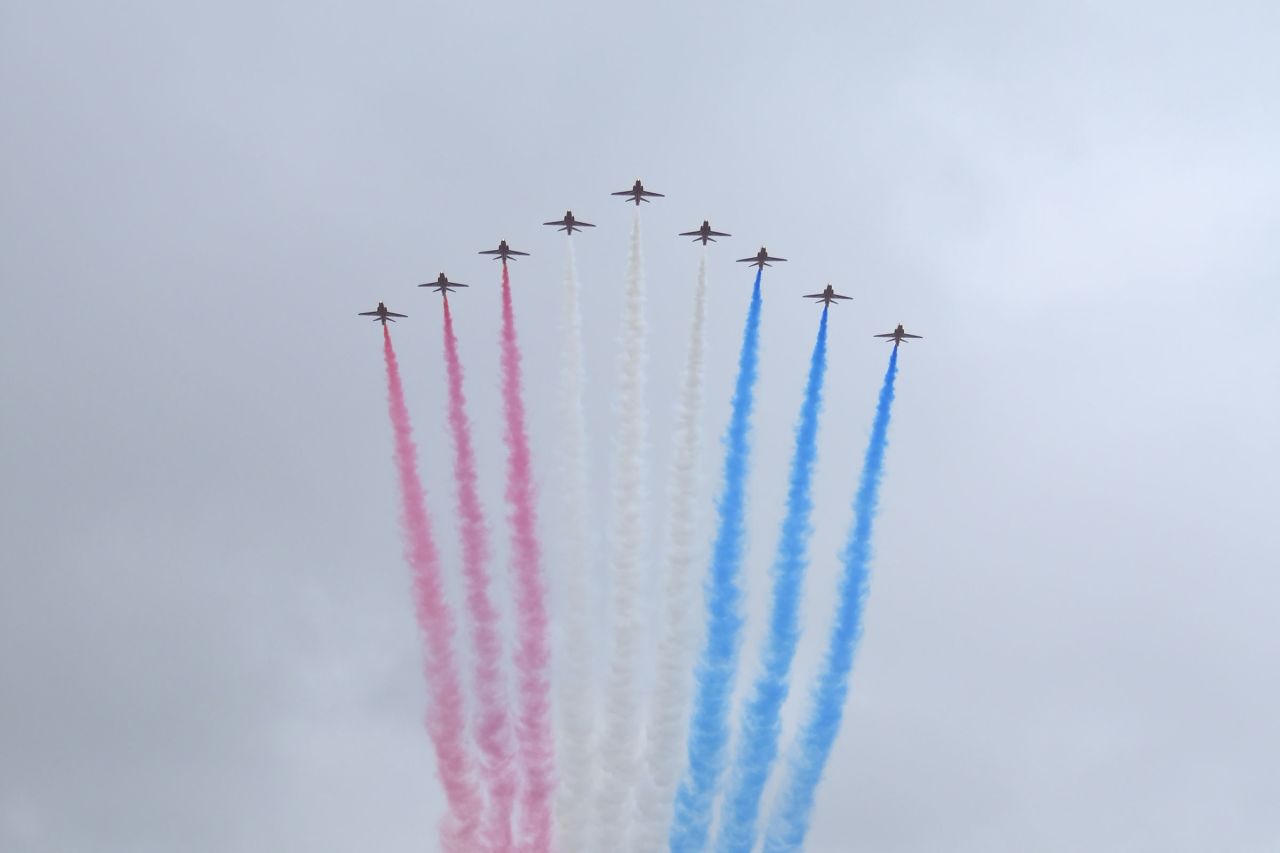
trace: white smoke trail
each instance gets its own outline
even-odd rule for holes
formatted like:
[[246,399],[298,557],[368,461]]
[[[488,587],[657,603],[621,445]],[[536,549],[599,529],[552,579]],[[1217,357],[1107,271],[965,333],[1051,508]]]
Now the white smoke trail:
[[558,725],[559,774],[556,807],[556,850],[584,851],[584,830],[593,788],[594,713],[591,684],[594,645],[584,640],[591,633],[591,587],[588,563],[587,477],[584,402],[584,374],[579,293],[572,237],[567,238],[561,332],[560,467],[559,511],[562,527],[559,575],[563,582],[562,613],[558,623],[560,645],[557,657],[560,663],[556,694]]
[[644,404],[645,336],[643,279],[640,250],[640,217],[637,209],[633,226],[622,336],[617,425],[614,443],[613,506],[610,552],[614,629],[612,653],[605,699],[603,736],[597,743],[602,772],[598,788],[591,851],[625,850],[638,760],[638,724],[637,657],[641,636],[637,613],[640,564],[647,538],[643,517],[644,500],[645,408]]
[[694,639],[690,618],[695,562],[699,557],[697,500],[698,486],[698,460],[701,444],[700,420],[703,390],[704,317],[707,280],[707,255],[704,249],[699,267],[693,307],[688,353],[679,407],[669,493],[670,499],[664,589],[660,605],[661,623],[655,682],[649,711],[644,756],[646,775],[637,794],[638,827],[631,849],[635,853],[656,853],[667,848],[674,796],[683,761],[689,699],[692,683],[692,650]]

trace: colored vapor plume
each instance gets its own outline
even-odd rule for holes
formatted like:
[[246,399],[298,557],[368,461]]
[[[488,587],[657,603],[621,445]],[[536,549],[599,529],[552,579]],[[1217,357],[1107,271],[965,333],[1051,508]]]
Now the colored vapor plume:
[[[795,380],[802,383],[785,495],[753,492],[753,431],[761,401],[760,372],[764,266],[786,262],[764,250],[737,261],[757,266],[736,352],[736,376],[728,388],[707,380],[710,332],[708,277],[710,237],[730,237],[709,227],[682,233],[704,243],[691,296],[660,304],[689,312],[687,345],[678,377],[652,376],[640,218],[643,204],[664,197],[636,183],[613,195],[635,205],[617,343],[616,374],[598,382],[615,407],[602,447],[609,450],[608,484],[591,463],[583,305],[572,235],[596,228],[571,215],[545,223],[566,233],[558,348],[555,488],[540,507],[509,261],[529,256],[506,243],[480,253],[501,261],[497,384],[502,422],[501,447],[485,448],[468,412],[467,380],[451,297],[469,286],[440,275],[427,285],[442,295],[442,347],[446,384],[440,404],[452,449],[453,513],[446,532],[458,538],[457,566],[442,565],[429,513],[400,368],[387,324],[409,317],[379,305],[359,314],[381,324],[403,537],[427,688],[426,726],[446,804],[433,847],[450,853],[527,853],[625,851],[632,853],[778,853],[803,850],[819,786],[841,728],[863,621],[901,342],[920,339],[902,327],[877,336],[894,344],[878,395],[843,549],[834,618],[809,634],[826,649],[812,685],[792,689],[806,583],[832,562],[809,554],[815,519],[814,485],[825,400],[845,389],[826,386],[831,307],[851,300],[830,286],[804,296],[823,305],[807,361],[796,351]],[[742,666],[749,506],[773,506],[780,497],[782,515],[769,573],[759,655]],[[729,399],[717,480],[707,483],[703,423],[708,403]],[[669,461],[655,474],[648,443],[653,399],[670,402],[674,415]],[[478,461],[502,455],[503,509],[487,516]],[[788,700],[803,703],[795,735],[782,730]],[[657,514],[648,495],[659,482],[667,505]],[[540,539],[539,514],[550,510],[547,541]]]
[[453,648],[454,621],[442,591],[440,562],[428,519],[423,488],[417,473],[417,456],[398,363],[388,327],[384,324],[384,351],[388,388],[388,408],[394,435],[395,461],[402,504],[401,518],[405,541],[405,557],[411,571],[416,615],[423,639],[423,653],[429,701],[427,728],[436,754],[438,769],[448,804],[448,812],[439,833],[443,850],[460,853],[477,850],[483,802],[474,778],[465,732],[463,700]]

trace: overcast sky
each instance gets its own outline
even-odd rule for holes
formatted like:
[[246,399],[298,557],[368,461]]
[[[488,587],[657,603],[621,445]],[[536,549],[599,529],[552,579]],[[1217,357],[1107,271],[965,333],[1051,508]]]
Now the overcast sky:
[[866,628],[847,719],[816,808],[810,850],[884,853],[1280,850],[1277,491],[1280,486],[1280,214],[1280,8],[1271,2],[523,3],[0,1],[0,848],[16,853],[429,851],[442,802],[421,720],[425,699],[399,532],[378,328],[352,316],[380,300],[412,317],[394,328],[423,454],[422,468],[445,554],[454,553],[437,297],[412,286],[442,271],[474,286],[455,299],[488,504],[498,519],[502,464],[496,372],[497,265],[474,254],[504,237],[534,255],[513,267],[540,485],[554,489],[556,336],[563,238],[538,225],[569,208],[599,228],[579,238],[593,447],[604,471],[630,211],[606,194],[639,178],[668,197],[644,211],[655,499],[660,496],[698,248],[672,236],[706,218],[735,236],[712,250],[706,430],[711,451],[724,425],[750,273],[731,261],[765,246],[792,261],[767,271],[748,586],[757,615],[781,510],[789,441],[818,312],[798,297],[830,282],[856,299],[835,309],[799,684],[812,673],[828,619],[849,506],[887,348],[868,336],[902,322],[927,338],[904,349]]

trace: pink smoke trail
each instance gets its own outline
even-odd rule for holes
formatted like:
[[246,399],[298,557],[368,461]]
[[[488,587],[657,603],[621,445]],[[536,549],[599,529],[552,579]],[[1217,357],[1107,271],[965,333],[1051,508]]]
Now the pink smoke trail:
[[439,830],[442,849],[451,853],[465,853],[479,849],[478,831],[484,803],[474,778],[465,738],[462,694],[453,651],[454,622],[442,590],[439,558],[431,532],[422,485],[417,474],[417,454],[397,360],[388,328],[384,322],[384,354],[387,372],[389,413],[395,437],[395,457],[402,502],[402,523],[405,540],[405,558],[411,568],[416,615],[424,642],[425,672],[429,706],[425,721],[436,755],[438,770],[448,803],[448,812]]
[[449,388],[449,422],[455,450],[454,467],[462,543],[462,559],[466,590],[466,604],[470,617],[474,654],[477,726],[476,737],[482,756],[482,775],[489,794],[489,811],[482,831],[492,853],[508,853],[512,848],[512,816],[517,786],[513,761],[513,746],[502,671],[502,639],[498,629],[499,618],[489,594],[489,566],[490,554],[487,526],[478,493],[478,481],[463,383],[463,373],[448,298],[445,294],[443,305],[444,346]]
[[551,842],[551,799],[554,789],[554,757],[549,698],[549,653],[546,598],[536,520],[535,498],[521,387],[521,357],[515,327],[508,269],[504,258],[502,270],[502,338],[501,342],[502,388],[508,456],[506,498],[510,513],[516,598],[517,632],[515,656],[519,705],[517,724],[517,751],[524,777],[520,801],[520,849],[532,853],[549,853]]

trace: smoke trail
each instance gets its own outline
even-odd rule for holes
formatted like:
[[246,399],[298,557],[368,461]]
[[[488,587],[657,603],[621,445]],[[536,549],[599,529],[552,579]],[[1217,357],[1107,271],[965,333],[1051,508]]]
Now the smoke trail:
[[462,696],[453,650],[454,619],[442,591],[439,558],[430,528],[423,489],[417,473],[417,457],[398,364],[388,328],[384,322],[384,355],[387,373],[389,414],[395,437],[395,457],[402,503],[402,523],[405,539],[405,556],[412,573],[416,616],[424,641],[425,672],[429,703],[426,726],[434,748],[449,811],[439,830],[442,849],[457,853],[478,850],[478,833],[483,804],[466,747]]
[[559,495],[562,524],[560,567],[564,579],[563,616],[558,619],[561,643],[556,655],[561,669],[557,677],[558,747],[560,755],[556,810],[556,849],[566,851],[584,850],[585,810],[593,791],[594,717],[592,710],[591,669],[595,646],[583,640],[591,633],[590,578],[588,574],[586,431],[583,403],[584,374],[578,283],[576,277],[573,240],[566,239],[566,259],[561,337],[561,471]]
[[640,215],[637,209],[633,224],[622,335],[623,341],[620,368],[618,425],[615,445],[611,558],[613,645],[605,703],[603,736],[598,745],[602,763],[592,850],[625,850],[632,796],[638,762],[638,706],[636,658],[641,637],[636,608],[641,558],[647,541],[643,516],[644,494],[645,407],[644,402],[645,343],[644,296],[641,257]]
[[723,853],[750,853],[754,849],[760,800],[777,753],[780,711],[788,693],[790,671],[798,639],[798,611],[808,559],[812,504],[811,493],[812,475],[817,453],[817,438],[825,370],[828,307],[823,308],[798,421],[787,496],[787,506],[772,571],[773,581],[772,610],[762,655],[763,667],[744,710],[730,784],[722,808],[717,850]]
[[690,670],[692,574],[698,546],[695,536],[698,521],[695,506],[698,482],[698,458],[701,446],[699,420],[702,408],[704,321],[707,280],[707,256],[705,248],[700,261],[694,298],[689,343],[675,437],[675,448],[670,484],[669,525],[665,580],[661,609],[663,619],[657,655],[657,669],[646,731],[645,762],[647,778],[638,791],[638,831],[632,848],[635,853],[655,853],[663,848],[670,824],[673,798],[680,771],[680,751],[685,739],[685,725],[691,682]]
[[761,270],[757,271],[743,338],[730,422],[725,438],[724,482],[718,505],[719,522],[706,584],[707,638],[695,675],[696,687],[688,743],[688,765],[676,795],[674,817],[669,838],[671,853],[700,853],[705,849],[712,811],[712,801],[723,769],[729,732],[727,721],[738,657],[741,627],[739,576],[745,537],[745,496],[749,459],[749,437],[757,374],[759,325],[761,310]]
[[539,541],[537,536],[535,498],[521,384],[521,356],[515,327],[508,269],[504,258],[502,272],[502,331],[501,352],[503,405],[508,453],[506,498],[510,513],[517,622],[515,657],[519,703],[516,733],[523,785],[520,797],[520,849],[538,853],[548,853],[551,840],[551,799],[553,788],[554,746],[549,717],[548,650],[546,602]]
[[444,347],[449,387],[449,420],[455,451],[454,469],[457,493],[456,499],[462,539],[462,559],[466,588],[466,603],[470,615],[475,662],[475,686],[477,698],[476,738],[483,758],[482,770],[489,797],[488,812],[484,827],[484,840],[494,853],[510,851],[512,843],[511,820],[516,788],[513,760],[513,746],[501,665],[502,641],[498,627],[499,618],[489,595],[489,558],[488,531],[479,496],[474,452],[463,384],[463,374],[447,293],[443,302]]
[[815,793],[841,723],[853,660],[862,629],[861,619],[867,593],[873,524],[876,513],[897,370],[898,349],[895,344],[881,390],[854,505],[854,523],[841,558],[845,569],[839,587],[836,615],[822,669],[815,680],[811,710],[798,735],[789,762],[789,773],[767,827],[764,849],[766,853],[801,850],[807,831]]

